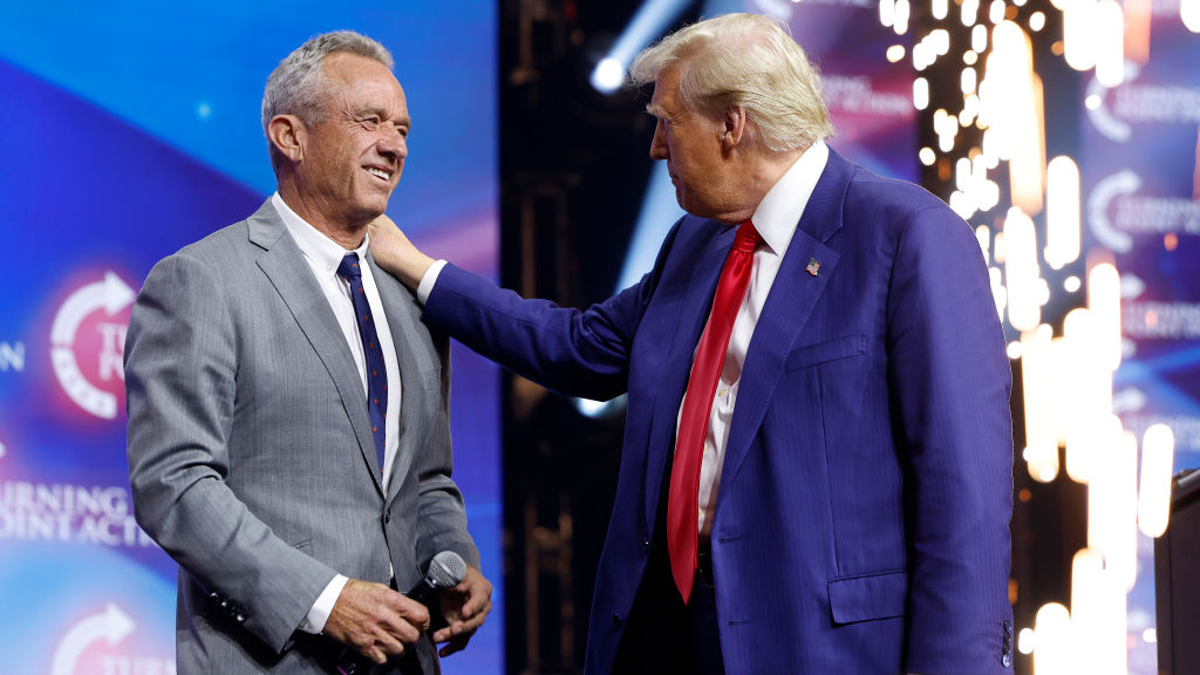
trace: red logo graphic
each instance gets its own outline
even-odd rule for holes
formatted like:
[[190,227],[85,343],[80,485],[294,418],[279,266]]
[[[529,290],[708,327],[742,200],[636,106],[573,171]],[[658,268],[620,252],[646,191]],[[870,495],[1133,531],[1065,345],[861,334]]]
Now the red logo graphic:
[[72,293],[57,311],[51,330],[51,358],[54,372],[65,393],[83,410],[101,419],[115,419],[124,391],[123,348],[132,304],[136,296],[132,288],[111,271],[101,280],[83,286]]

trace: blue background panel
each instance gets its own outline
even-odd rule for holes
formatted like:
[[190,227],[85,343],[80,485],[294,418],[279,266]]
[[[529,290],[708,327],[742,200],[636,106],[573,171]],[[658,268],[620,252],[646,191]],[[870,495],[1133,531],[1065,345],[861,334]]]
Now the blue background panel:
[[[135,527],[128,490],[123,379],[119,366],[132,298],[153,263],[186,244],[252,213],[275,189],[260,121],[261,90],[274,65],[310,36],[346,27],[374,37],[392,50],[414,122],[406,170],[388,212],[419,244],[494,277],[497,251],[496,18],[493,3],[474,0],[445,9],[413,2],[364,11],[315,2],[267,3],[212,2],[164,9],[152,2],[4,4],[0,12],[0,303],[0,610],[0,659],[6,672],[72,674],[111,672],[173,673],[175,564]],[[496,585],[493,614],[467,650],[444,662],[446,673],[499,673],[504,669],[498,383],[495,367],[455,346],[452,414],[458,480],[466,494],[470,527],[482,553],[484,573]],[[98,414],[85,400],[111,404],[110,414]]]

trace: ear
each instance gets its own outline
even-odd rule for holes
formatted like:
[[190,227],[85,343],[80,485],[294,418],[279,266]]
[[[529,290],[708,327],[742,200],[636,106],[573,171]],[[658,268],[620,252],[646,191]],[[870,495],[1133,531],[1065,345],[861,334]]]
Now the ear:
[[296,116],[284,114],[275,116],[268,124],[267,133],[269,140],[282,154],[293,162],[299,162],[303,157],[307,129],[302,120]]
[[729,152],[741,144],[746,135],[748,122],[745,108],[738,106],[733,106],[726,109],[721,118],[721,143],[724,151]]

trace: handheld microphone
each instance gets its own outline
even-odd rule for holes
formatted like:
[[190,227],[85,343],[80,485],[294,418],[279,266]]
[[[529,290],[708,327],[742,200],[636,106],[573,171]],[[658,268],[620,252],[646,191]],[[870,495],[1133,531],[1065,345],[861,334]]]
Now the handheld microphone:
[[[422,604],[429,611],[431,622],[431,631],[434,627],[435,617],[441,619],[439,602],[442,591],[458,585],[466,575],[466,565],[460,555],[447,549],[434,556],[427,570],[425,577],[404,595]],[[357,675],[367,672],[372,666],[355,651],[348,648],[343,651],[335,671],[341,675]]]
[[434,614],[440,615],[440,595],[442,591],[458,585],[466,575],[466,566],[461,556],[452,551],[443,551],[434,556],[427,570],[426,576],[404,595],[424,605],[429,610],[432,622]]

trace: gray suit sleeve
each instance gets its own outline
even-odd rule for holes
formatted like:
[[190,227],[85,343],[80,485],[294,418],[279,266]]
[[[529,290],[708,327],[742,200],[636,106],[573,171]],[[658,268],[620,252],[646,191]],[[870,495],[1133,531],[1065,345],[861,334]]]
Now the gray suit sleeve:
[[160,262],[151,272],[133,310],[125,352],[129,423],[127,451],[137,522],[206,590],[219,590],[248,608],[244,627],[277,652],[284,650],[293,632],[336,571],[289,546],[247,508],[226,483],[232,463],[228,448],[236,402],[238,336],[227,298],[237,285],[195,258],[181,253]]
[[474,543],[468,532],[462,495],[457,485],[452,479],[453,459],[449,423],[449,407],[451,374],[449,337],[439,333],[431,333],[431,339],[442,365],[438,404],[445,427],[434,432],[441,436],[444,432],[444,443],[439,443],[440,451],[429,454],[429,463],[422,463],[419,476],[421,497],[418,524],[420,535],[417,556],[424,566],[435,555],[444,550],[454,550],[473,566],[480,569],[480,556]]

